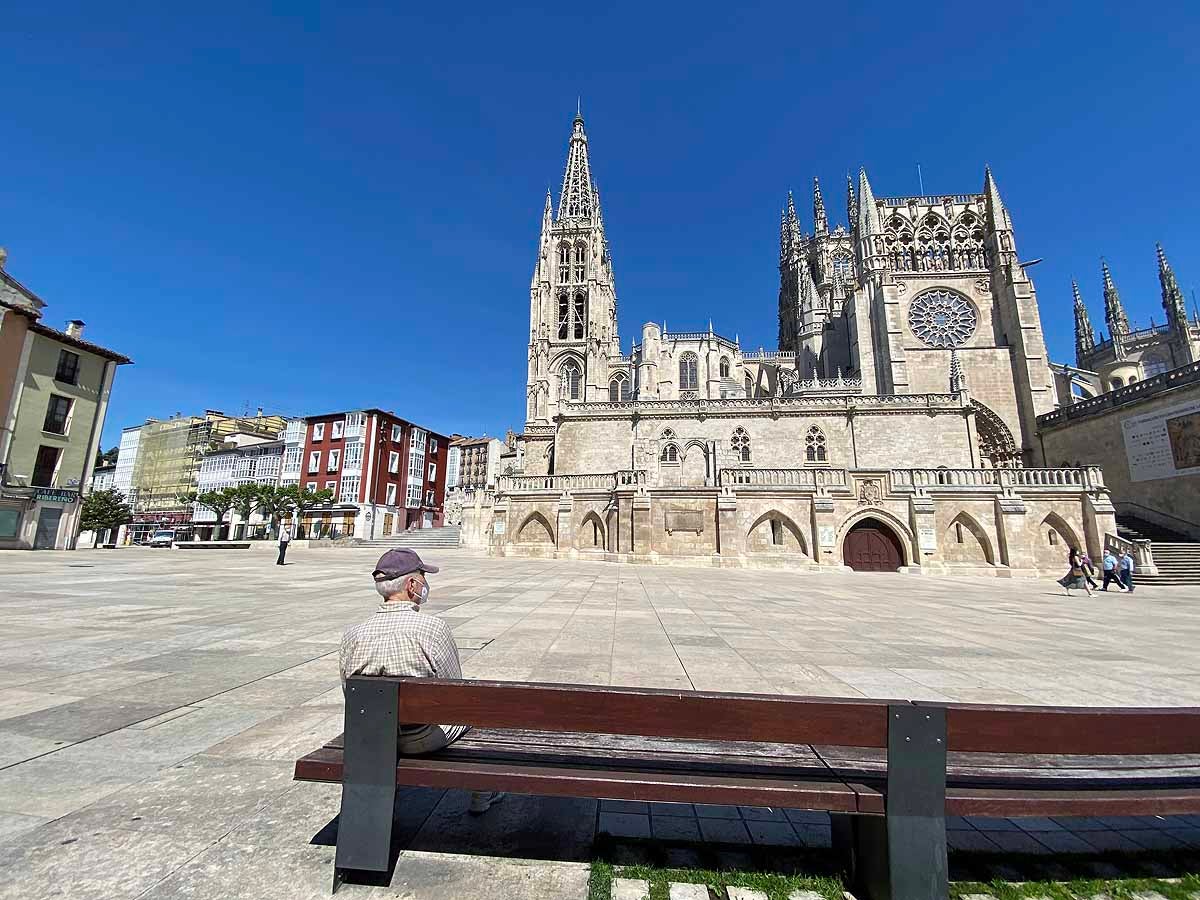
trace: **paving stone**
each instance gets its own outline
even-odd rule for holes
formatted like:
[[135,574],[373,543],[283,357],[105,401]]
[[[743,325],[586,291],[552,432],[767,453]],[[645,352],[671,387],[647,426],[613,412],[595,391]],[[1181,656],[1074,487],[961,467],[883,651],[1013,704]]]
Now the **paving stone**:
[[649,881],[643,880],[620,878],[615,878],[612,883],[611,900],[649,900]]
[[709,900],[710,897],[707,886],[700,884],[687,884],[672,882],[669,886],[669,900]]
[[727,887],[726,892],[729,900],[769,900],[768,895],[764,892],[753,889],[741,887]]
[[[824,896],[814,891],[804,890],[798,890],[788,894],[788,900],[825,900]],[[848,893],[846,895],[847,900],[853,900]]]

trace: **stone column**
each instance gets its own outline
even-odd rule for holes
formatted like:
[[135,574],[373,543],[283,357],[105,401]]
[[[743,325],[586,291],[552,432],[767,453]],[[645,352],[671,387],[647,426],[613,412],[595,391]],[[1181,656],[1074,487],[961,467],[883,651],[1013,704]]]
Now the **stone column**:
[[651,497],[645,489],[639,489],[632,499],[632,523],[633,538],[630,552],[637,555],[646,556],[652,552],[651,525]]
[[1026,508],[1022,498],[1014,493],[1002,493],[995,498],[995,516],[997,527],[997,544],[1001,564],[1007,566],[1011,573],[1034,574],[1035,568],[1032,550],[1027,538],[1025,518]]
[[723,487],[717,498],[717,530],[716,553],[721,559],[734,559],[745,555],[745,542],[737,520],[737,502],[735,493],[728,487]]
[[[910,527],[916,540],[915,557],[912,562],[913,566],[929,567],[937,553],[937,535],[934,500],[927,494],[922,492],[915,492],[909,496],[909,511]],[[932,567],[941,568],[941,564],[936,564]]]

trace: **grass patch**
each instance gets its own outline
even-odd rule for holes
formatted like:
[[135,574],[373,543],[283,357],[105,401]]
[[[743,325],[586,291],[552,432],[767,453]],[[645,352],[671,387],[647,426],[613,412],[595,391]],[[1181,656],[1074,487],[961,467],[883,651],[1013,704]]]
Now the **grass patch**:
[[814,891],[827,900],[842,900],[844,888],[840,878],[826,876],[785,875],[776,873],[664,868],[639,865],[614,867],[605,863],[592,863],[589,900],[610,900],[612,878],[629,878],[649,881],[651,900],[668,900],[670,882],[703,884],[719,890],[729,887],[745,887],[764,892],[770,900],[785,900],[796,890]]
[[1000,881],[982,882],[955,882],[951,884],[950,897],[954,900],[972,894],[990,894],[998,900],[1029,900],[1033,898],[1046,898],[1050,900],[1087,900],[1100,895],[1116,900],[1134,900],[1138,895],[1153,891],[1170,900],[1192,900],[1200,890],[1200,875],[1190,874],[1178,879],[1137,878],[1117,879],[1085,879],[1066,881],[1044,881],[1013,883]]

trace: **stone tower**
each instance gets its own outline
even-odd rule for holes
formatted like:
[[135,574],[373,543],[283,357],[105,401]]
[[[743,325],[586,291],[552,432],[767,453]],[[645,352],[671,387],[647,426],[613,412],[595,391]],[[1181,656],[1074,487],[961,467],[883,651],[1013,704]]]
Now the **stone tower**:
[[572,127],[557,214],[553,210],[549,190],[545,199],[537,257],[530,289],[530,329],[527,386],[527,425],[550,424],[561,402],[607,400],[609,355],[620,356],[616,311],[617,304],[611,260],[602,219],[599,194],[591,175],[588,142],[582,115],[577,111]]
[[1095,348],[1095,334],[1090,322],[1088,312],[1081,295],[1077,282],[1072,278],[1072,287],[1074,302],[1075,330],[1076,362],[1077,366],[1084,366],[1084,358]]

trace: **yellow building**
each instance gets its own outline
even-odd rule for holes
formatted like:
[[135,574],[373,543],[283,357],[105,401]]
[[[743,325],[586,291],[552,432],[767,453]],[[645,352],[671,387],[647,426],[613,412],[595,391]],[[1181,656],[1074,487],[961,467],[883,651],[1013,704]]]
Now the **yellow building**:
[[0,249],[0,549],[72,549],[80,528],[81,496],[87,489],[97,451],[116,368],[131,361],[119,353],[83,340],[84,322],[70,321],[62,332],[40,322],[45,303],[5,271],[6,254]]

